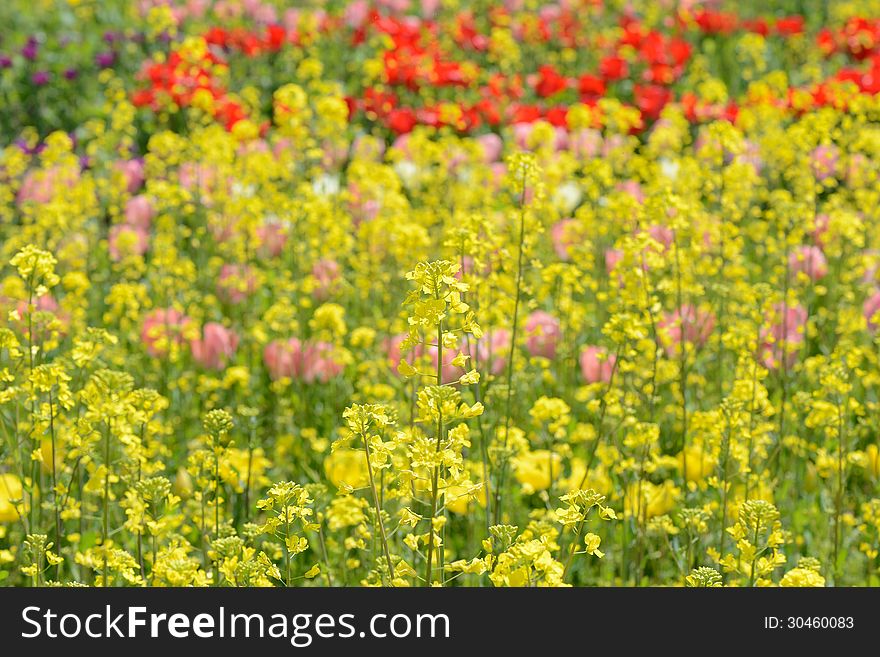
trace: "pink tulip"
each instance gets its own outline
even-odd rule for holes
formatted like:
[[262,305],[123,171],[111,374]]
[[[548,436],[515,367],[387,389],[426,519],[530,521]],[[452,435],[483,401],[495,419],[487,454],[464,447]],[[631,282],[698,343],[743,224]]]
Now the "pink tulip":
[[785,351],[784,353],[785,357],[783,362],[783,344],[779,342],[770,342],[764,339],[759,349],[759,356],[762,366],[769,370],[774,371],[779,370],[782,366],[786,370],[791,369],[797,361],[798,353],[797,345],[801,342],[784,345]]
[[221,323],[209,322],[204,325],[202,337],[190,341],[190,347],[193,357],[198,364],[207,369],[220,370],[224,369],[228,362],[233,359],[239,343],[239,337],[233,330],[225,328]]
[[833,145],[821,145],[814,149],[811,154],[811,167],[814,175],[817,181],[823,181],[829,178],[836,177],[839,172],[839,167],[840,151],[838,147]]
[[602,144],[602,157],[607,158],[611,156],[616,151],[626,145],[626,140],[625,136],[615,133],[616,134],[609,135],[605,138]]
[[228,303],[239,304],[249,297],[256,289],[256,278],[251,268],[247,265],[233,264],[225,264],[221,269],[217,284],[217,292],[219,297]]
[[802,246],[791,253],[789,257],[789,269],[794,276],[800,273],[806,274],[812,281],[816,281],[824,277],[827,273],[827,263],[823,252],[817,246]]
[[378,162],[382,161],[385,151],[385,142],[371,137],[359,136],[354,140],[351,150],[353,158]]
[[377,6],[385,8],[392,14],[401,14],[407,11],[409,8],[411,0],[377,0]]
[[123,174],[126,182],[126,189],[129,194],[133,194],[139,190],[143,184],[145,179],[143,160],[137,159],[121,160],[114,163],[114,168]]
[[278,222],[268,222],[259,226],[256,230],[257,238],[259,242],[258,253],[263,257],[278,257],[282,252],[287,240],[287,234],[283,225]]
[[347,143],[344,145],[325,140],[322,146],[323,157],[322,164],[325,171],[334,170],[338,170],[344,163],[348,156],[348,147]]
[[303,350],[300,376],[305,383],[312,383],[316,381],[325,383],[341,374],[345,366],[334,359],[334,348],[332,344],[324,342],[318,342],[306,346]]
[[111,259],[117,262],[127,257],[144,255],[149,248],[149,236],[146,230],[140,227],[124,224],[119,224],[110,228],[108,235],[108,247]]
[[564,261],[571,261],[571,248],[576,245],[577,241],[573,234],[577,224],[576,219],[564,219],[554,224],[551,229],[551,238],[555,252],[560,259]]
[[702,346],[707,342],[712,333],[715,323],[715,317],[711,312],[696,308],[688,304],[684,304],[681,309],[665,315],[658,324],[666,339],[666,350],[671,355],[677,353],[677,348],[680,344],[683,336],[685,341],[696,346]]
[[503,149],[503,141],[500,136],[494,133],[488,133],[479,136],[475,139],[483,151],[484,161],[487,165],[498,161]]
[[635,180],[628,180],[618,183],[615,187],[617,190],[628,194],[640,204],[644,203],[645,195],[639,182]]
[[582,377],[587,383],[610,382],[616,361],[615,355],[609,355],[605,349],[595,346],[588,346],[580,353],[580,366]]
[[335,359],[334,348],[332,344],[324,342],[308,343],[304,344],[294,337],[286,341],[276,340],[268,344],[264,350],[264,362],[272,379],[277,380],[284,377],[299,380],[305,383],[312,383],[316,381],[324,383],[341,374],[345,365]]
[[213,12],[217,18],[224,22],[227,21],[239,18],[242,14],[243,8],[239,3],[228,0],[220,0],[213,6]]
[[441,5],[441,0],[421,0],[420,4],[421,6],[421,16],[426,20],[433,20],[435,17]]
[[138,195],[129,199],[126,203],[124,213],[125,219],[125,223],[133,227],[137,227],[146,231],[150,228],[152,220],[155,215],[155,211],[149,198],[145,195]]
[[365,0],[355,0],[346,6],[343,15],[343,19],[346,25],[351,28],[358,28],[362,26],[367,19],[370,10],[369,3]]
[[29,320],[29,313],[27,301],[23,300],[17,302],[16,309],[20,320],[13,324],[18,333],[27,339],[29,334],[30,339],[35,343],[49,337],[51,332],[49,326],[52,321],[52,317],[38,317],[38,313],[49,313],[60,323],[59,332],[65,334],[70,318],[69,314],[63,311],[54,297],[48,293],[34,300],[34,317]]
[[660,244],[664,252],[673,244],[675,237],[674,233],[672,229],[662,225],[655,224],[648,227],[647,231],[651,238]]
[[141,332],[141,338],[149,355],[156,357],[165,355],[168,351],[168,345],[173,344],[182,345],[188,342],[185,335],[192,330],[193,322],[188,316],[172,308],[154,310],[147,314],[144,319]]
[[872,250],[865,251],[865,255],[870,257],[865,267],[865,269],[861,278],[862,283],[869,284],[874,284],[876,281],[877,275],[880,268],[880,263],[877,259],[880,253]]
[[217,243],[222,244],[227,242],[233,239],[240,234],[238,218],[225,214],[213,214],[208,217],[207,228],[211,235]]
[[39,169],[30,171],[26,174],[18,191],[16,198],[18,205],[28,201],[42,204],[49,202],[57,191],[71,187],[78,182],[80,175],[77,169],[62,168],[56,167],[44,170]]
[[558,153],[569,149],[569,133],[564,127],[556,127],[554,131],[554,150]]
[[845,175],[847,182],[851,185],[856,185],[863,177],[869,162],[868,158],[863,153],[855,153],[850,156]]
[[269,3],[257,3],[250,14],[252,19],[257,23],[261,25],[272,25],[278,23],[277,9]]
[[392,148],[401,152],[407,160],[412,160],[412,153],[409,147],[410,134],[408,133],[397,136],[392,143]]
[[271,152],[271,148],[265,139],[260,138],[249,141],[240,143],[235,153],[239,156],[245,156],[251,154],[262,154]]
[[872,333],[876,331],[880,325],[880,315],[876,315],[880,309],[880,290],[873,293],[864,303],[863,308],[863,313],[868,323],[868,328]]
[[783,310],[783,304],[779,303],[774,306],[772,322],[770,326],[770,333],[776,341],[786,340],[799,342],[803,340],[808,319],[807,311],[802,307],[798,305],[793,306],[787,305]]
[[450,149],[447,153],[445,157],[447,169],[450,175],[458,174],[463,165],[467,164],[467,156],[465,152],[457,149],[455,150]]
[[188,162],[181,164],[178,170],[178,176],[179,184],[185,189],[198,197],[199,201],[204,205],[208,206],[212,204],[212,194],[218,182],[218,176],[216,168],[211,165]]
[[[35,312],[49,312],[54,314],[58,312],[59,308],[59,305],[52,295],[47,294],[37,298],[34,303],[35,309],[34,307]],[[28,311],[27,307],[28,305],[26,300],[20,300],[17,305],[17,310],[20,317],[24,318]]]
[[557,344],[561,336],[561,327],[558,319],[543,311],[535,311],[529,315],[525,323],[526,347],[530,355],[544,357],[552,360],[556,354]]
[[610,248],[606,250],[604,256],[606,272],[610,274],[615,269],[617,265],[622,259],[624,255],[622,250]]
[[493,191],[499,191],[503,186],[507,170],[505,163],[501,162],[497,162],[490,165],[490,172],[491,176],[489,182]]
[[797,360],[798,346],[803,343],[808,319],[807,311],[802,306],[787,306],[783,308],[783,304],[775,304],[771,318],[767,318],[771,325],[761,331],[761,344],[759,348],[760,357],[763,365],[768,369],[776,370],[782,367],[789,370]]
[[744,150],[734,157],[734,161],[747,164],[752,167],[756,174],[760,175],[764,166],[764,162],[759,145],[753,142],[746,140]]
[[271,149],[274,157],[279,161],[286,154],[291,154],[296,153],[296,149],[291,139],[285,137],[281,137],[274,140]]
[[298,378],[301,369],[302,355],[302,343],[296,338],[291,338],[287,341],[275,340],[264,347],[263,359],[272,380],[277,380],[283,378]]
[[815,244],[820,247],[825,246],[825,236],[829,228],[830,222],[830,217],[826,214],[817,214],[814,220],[814,227],[811,233],[811,236]]
[[[457,349],[449,348],[444,348],[442,354],[441,374],[442,384],[456,382],[465,373],[463,369],[452,364],[452,360],[457,356]],[[438,351],[436,346],[427,346],[426,353],[430,361],[430,373],[434,374],[436,380],[437,360],[437,355]]]
[[316,286],[312,293],[314,298],[319,301],[325,300],[331,296],[338,287],[341,276],[341,269],[339,265],[335,260],[327,259],[320,259],[312,267],[311,273],[315,280]]
[[299,27],[301,12],[299,9],[292,8],[285,11],[282,18],[283,26],[289,31],[295,34]]
[[[402,359],[411,365],[421,365],[421,369],[428,374],[436,373],[437,363],[437,350],[436,346],[417,345],[404,354],[401,350],[401,345],[407,334],[399,334],[388,338],[383,342],[389,364],[395,373]],[[456,349],[446,348],[443,351],[443,362],[441,372],[442,383],[450,383],[458,380],[464,371],[451,363],[458,353]],[[418,362],[424,359],[427,362]]]
[[466,255],[461,258],[460,263],[460,268],[454,275],[456,279],[461,280],[467,275],[469,276],[475,274],[475,265],[473,257]]
[[482,371],[488,368],[489,373],[496,376],[500,375],[505,369],[509,355],[511,335],[507,329],[499,328],[486,333],[476,344],[477,368]]
[[549,23],[556,21],[561,16],[562,9],[559,5],[549,4],[541,7],[538,12],[538,15],[542,21]]
[[[401,350],[401,345],[408,335],[405,334],[399,334],[386,338],[383,342],[383,347],[386,353],[387,360],[394,372],[397,372],[397,368],[403,358],[403,354]],[[411,350],[406,355],[406,363],[413,364],[415,356],[419,355],[414,353],[415,350]]]
[[533,125],[530,123],[517,123],[512,126],[513,138],[516,147],[521,150],[530,150],[529,145],[529,139],[533,129]]
[[210,0],[187,0],[186,5],[187,15],[192,18],[202,18],[205,14],[210,4]]
[[597,130],[589,129],[580,129],[569,136],[569,150],[580,160],[587,160],[595,158],[598,154],[601,148],[602,140],[601,134]]
[[354,226],[357,227],[363,222],[372,221],[378,215],[381,205],[379,201],[363,194],[359,186],[350,182],[348,189],[348,208],[351,215]]

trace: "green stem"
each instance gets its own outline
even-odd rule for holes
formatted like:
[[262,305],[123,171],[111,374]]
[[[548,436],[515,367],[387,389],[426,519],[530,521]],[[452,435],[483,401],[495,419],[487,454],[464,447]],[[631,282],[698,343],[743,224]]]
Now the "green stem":
[[502,490],[504,486],[508,464],[508,458],[506,452],[508,446],[511,417],[513,365],[515,353],[518,325],[519,306],[521,302],[523,261],[525,234],[525,212],[526,174],[524,170],[523,175],[523,187],[520,205],[521,209],[520,220],[514,305],[509,352],[507,366],[506,389],[504,446],[498,484],[495,490],[495,499],[494,510],[495,524],[500,523],[502,518]]
[[110,462],[110,430],[109,425],[105,425],[104,444],[104,460],[105,470],[104,483],[103,506],[102,529],[102,539],[101,543],[103,551],[103,586],[107,588],[108,582],[108,562],[107,555],[108,545],[107,545],[109,530],[109,482],[111,465]]
[[[431,587],[434,545],[434,532],[433,521],[437,511],[438,493],[440,467],[435,465],[433,469],[431,493],[431,502],[429,520],[429,536],[427,550],[425,577],[425,586]],[[438,413],[437,434],[435,450],[435,454],[439,455],[442,444],[444,427],[442,411],[442,401],[439,396],[442,384],[442,363],[443,333],[442,320],[438,324],[437,358],[436,371],[438,393]]]
[[[382,543],[383,550],[389,573],[390,580],[394,579],[394,571],[381,513],[381,506],[373,475],[368,436],[366,432],[361,436],[364,443],[366,464],[367,468],[370,486],[372,492],[377,522]],[[323,547],[323,537],[321,540]]]

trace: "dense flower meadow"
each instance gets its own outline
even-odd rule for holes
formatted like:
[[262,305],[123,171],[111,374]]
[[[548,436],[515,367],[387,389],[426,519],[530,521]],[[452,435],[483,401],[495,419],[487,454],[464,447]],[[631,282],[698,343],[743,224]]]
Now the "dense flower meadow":
[[267,0],[5,0],[0,9],[0,572],[4,585],[187,586],[878,586],[880,579],[880,1],[365,0],[291,3]]

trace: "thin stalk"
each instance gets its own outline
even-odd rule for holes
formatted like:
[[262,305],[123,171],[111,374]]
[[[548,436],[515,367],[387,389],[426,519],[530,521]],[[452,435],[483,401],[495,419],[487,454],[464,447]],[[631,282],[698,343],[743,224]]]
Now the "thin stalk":
[[495,491],[495,500],[494,509],[495,524],[500,523],[502,518],[502,491],[508,465],[506,451],[508,446],[511,417],[513,367],[518,327],[518,318],[521,299],[525,230],[525,214],[526,174],[524,170],[523,175],[523,189],[520,202],[520,218],[516,280],[515,287],[514,310],[512,321],[510,348],[508,356],[506,384],[505,424],[504,446],[498,484]]
[[[366,463],[370,486],[372,492],[377,522],[379,530],[384,554],[389,572],[389,578],[393,581],[394,572],[388,544],[381,513],[381,506],[372,470],[371,460],[368,436],[365,433],[362,437],[364,443]],[[323,537],[321,537],[322,548],[323,546]]]
[[[683,304],[682,281],[680,257],[676,230],[674,234],[676,238],[674,244],[676,272],[676,301],[678,308],[680,326],[679,331],[679,344],[680,352],[679,364],[680,376],[679,385],[682,398],[681,404],[682,422],[682,446],[683,474],[686,496],[687,490],[687,445],[688,423],[687,400],[687,344],[685,326],[685,320]],[[697,322],[696,309],[693,309],[694,316],[692,321]]]
[[579,537],[584,525],[586,518],[582,518],[579,522],[575,531],[573,539],[569,548],[568,554],[562,575],[560,580],[564,581],[567,573],[572,563],[573,557],[576,551]]
[[[434,545],[434,533],[433,522],[437,509],[439,478],[440,468],[435,465],[433,470],[431,503],[429,519],[429,537],[427,551],[425,577],[425,586],[431,586]],[[437,359],[436,372],[438,391],[442,385],[442,359],[443,335],[442,320],[438,324]],[[439,454],[441,449],[444,427],[442,408],[442,403],[438,403],[438,412],[437,435],[435,453]]]
[[729,454],[730,450],[730,425],[728,420],[723,438],[723,456],[721,465],[722,471],[721,475],[722,493],[720,524],[719,553],[721,559],[724,557],[725,542],[726,537],[725,528],[728,500],[728,483],[727,478]]
[[845,426],[841,401],[838,400],[837,408],[838,420],[838,448],[837,489],[835,499],[833,558],[832,560],[835,586],[840,586],[840,571],[839,556],[841,544],[842,532],[841,522],[843,507],[845,452],[844,448],[845,436]]
[[105,469],[103,503],[102,534],[101,543],[104,557],[103,564],[103,586],[107,588],[108,580],[108,575],[107,544],[109,532],[109,489],[110,467],[110,430],[108,425],[105,425],[104,440],[104,461]]
[[[52,462],[51,471],[53,494],[53,501],[55,525],[55,537],[56,549],[60,552],[62,545],[60,509],[59,504],[57,486],[57,473],[56,462],[57,458],[56,447],[56,436],[54,424],[54,413],[52,392],[51,387],[48,394],[51,446],[51,456]],[[60,574],[61,564],[56,564],[56,580],[60,581]]]
[[290,520],[287,508],[284,509],[285,516],[284,522],[285,530],[284,550],[285,570],[285,586],[290,588],[291,576],[291,556],[288,544],[290,529]]
[[760,326],[758,326],[756,338],[756,350],[754,357],[751,381],[752,383],[752,388],[749,411],[748,434],[748,439],[747,450],[748,454],[747,471],[745,479],[745,488],[744,501],[749,500],[751,478],[753,463],[753,438],[755,414],[755,407],[757,387],[758,351],[760,348]]
[[754,585],[755,579],[756,564],[760,553],[757,548],[758,538],[759,540],[760,525],[760,521],[756,519],[756,523],[753,543],[755,551],[751,564],[750,575],[748,586],[751,587]]

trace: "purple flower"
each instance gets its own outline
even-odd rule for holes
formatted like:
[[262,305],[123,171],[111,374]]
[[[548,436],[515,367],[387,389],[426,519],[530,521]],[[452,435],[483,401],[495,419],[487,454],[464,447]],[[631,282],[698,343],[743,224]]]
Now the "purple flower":
[[63,74],[64,78],[68,80],[72,80],[76,79],[78,75],[78,71],[74,68],[67,68]]
[[32,83],[38,86],[42,86],[48,83],[50,79],[50,75],[48,71],[41,70],[36,72],[32,74],[31,79]]
[[36,59],[38,52],[38,44],[37,40],[33,37],[29,37],[26,43],[21,51],[22,56],[27,60],[32,61]]
[[6,69],[11,68],[13,62],[11,58],[7,55],[0,55],[0,69]]
[[108,44],[112,44],[120,38],[118,34],[112,31],[108,31],[104,33],[103,38],[104,42]]
[[115,53],[111,51],[99,53],[95,56],[96,65],[100,68],[107,68],[112,67],[115,61]]
[[22,150],[25,154],[29,155],[33,155],[41,153],[45,149],[46,145],[45,143],[39,143],[35,146],[31,147],[25,139],[19,139],[15,141],[15,145]]

